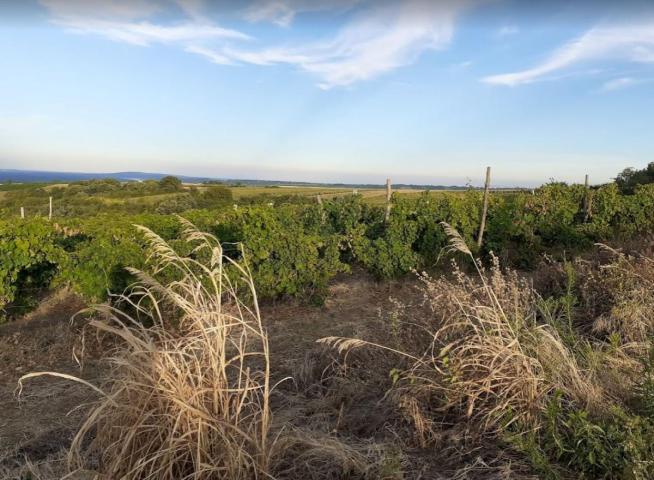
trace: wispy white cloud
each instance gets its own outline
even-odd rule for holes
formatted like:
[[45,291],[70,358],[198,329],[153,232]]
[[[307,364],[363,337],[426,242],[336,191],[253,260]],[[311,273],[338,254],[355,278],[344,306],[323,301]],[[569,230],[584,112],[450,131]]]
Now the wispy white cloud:
[[244,62],[265,65],[282,63],[291,64],[318,77],[320,87],[324,89],[349,85],[359,81],[368,80],[400,67],[413,63],[421,53],[446,47],[451,41],[457,16],[473,2],[462,1],[453,2],[434,2],[427,0],[409,0],[402,2],[386,2],[374,4],[348,23],[332,38],[302,47],[286,47],[249,51],[230,49],[227,55]]
[[625,25],[596,27],[588,31],[580,37],[566,44],[555,51],[542,63],[532,68],[515,72],[489,76],[482,79],[486,83],[511,86],[530,83],[542,80],[554,73],[580,63],[608,59],[615,59],[632,62],[649,63],[654,62],[654,19],[643,22]]
[[204,57],[213,63],[221,65],[233,65],[234,63],[230,58],[215,51],[211,49],[204,47],[196,45],[190,45],[185,48],[187,52],[196,54]]
[[290,1],[280,1],[261,1],[256,3],[246,10],[245,16],[248,21],[255,22],[269,21],[283,27],[290,26],[298,10],[293,8]]
[[638,83],[638,81],[631,77],[622,77],[614,79],[608,81],[603,84],[600,90],[605,92],[617,90],[626,88],[634,85]]
[[615,78],[607,81],[597,90],[601,93],[606,93],[624,89],[637,86],[639,85],[652,83],[653,79],[651,78],[620,77],[621,78]]
[[[446,48],[452,39],[457,18],[462,11],[474,4],[485,0],[405,0],[401,2],[382,0],[364,3],[359,0],[258,0],[243,13],[249,21],[269,21],[288,26],[298,12],[332,9],[349,10],[357,3],[357,11],[348,16],[342,27],[329,37],[309,43],[254,47],[254,41],[245,46],[242,41],[254,39],[242,32],[217,25],[205,15],[207,6],[203,0],[171,0],[166,4],[152,0],[136,0],[132,2],[124,0],[40,0],[49,9],[52,22],[76,33],[98,35],[117,41],[143,46],[159,43],[176,45],[188,52],[199,55],[216,64],[289,65],[315,76],[321,89],[329,89],[371,79],[414,62],[423,52]],[[173,24],[161,22],[161,18],[171,18],[162,15],[172,5],[176,5],[185,18]]]
[[244,15],[247,20],[251,22],[260,22],[267,21],[283,27],[289,27],[299,13],[329,10],[346,11],[358,4],[362,0],[257,0],[246,9]]
[[61,21],[55,20],[56,23],[66,27],[71,31],[77,33],[100,35],[113,40],[120,41],[142,46],[147,46],[153,43],[181,43],[214,39],[234,39],[245,40],[251,38],[240,32],[208,24],[200,24],[196,22],[186,22],[174,25],[159,25],[148,22],[120,22],[85,19],[81,21]]
[[174,0],[180,9],[188,16],[193,19],[197,21],[206,21],[207,17],[205,13],[207,6],[205,0]]
[[[41,0],[42,4],[51,12],[52,22],[75,33],[100,35],[112,40],[125,42],[141,46],[147,46],[153,43],[181,43],[187,45],[192,42],[219,39],[245,40],[251,38],[238,31],[221,27],[205,20],[186,20],[173,24],[159,24],[150,22],[146,19],[162,10],[161,4],[143,0],[130,1],[116,0],[111,1],[89,0]],[[200,14],[201,2],[185,0],[175,2],[185,11],[198,18]]]

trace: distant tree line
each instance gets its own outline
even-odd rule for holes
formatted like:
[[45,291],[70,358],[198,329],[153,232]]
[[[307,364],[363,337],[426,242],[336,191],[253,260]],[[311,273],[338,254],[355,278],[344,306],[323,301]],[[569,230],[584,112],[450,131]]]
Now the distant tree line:
[[615,181],[622,193],[629,194],[633,194],[636,186],[639,185],[654,183],[654,162],[650,162],[645,168],[639,170],[632,168],[626,168],[616,177]]
[[54,215],[58,217],[83,216],[95,215],[99,213],[121,213],[136,214],[146,212],[154,212],[162,214],[180,213],[187,210],[201,208],[218,208],[233,204],[232,191],[227,187],[215,185],[201,187],[191,186],[184,186],[178,177],[168,176],[158,180],[135,181],[123,182],[112,178],[77,181],[64,185],[31,184],[3,186],[4,195],[0,210],[3,215],[16,215],[20,207],[24,207],[29,215],[47,215],[48,197],[54,199]]

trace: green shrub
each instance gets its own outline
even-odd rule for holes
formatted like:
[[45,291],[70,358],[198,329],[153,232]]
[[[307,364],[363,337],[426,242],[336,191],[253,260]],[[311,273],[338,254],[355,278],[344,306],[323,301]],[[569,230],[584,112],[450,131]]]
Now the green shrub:
[[546,478],[565,478],[564,472],[574,473],[574,478],[595,479],[626,479],[643,480],[650,479],[654,469],[654,426],[648,419],[628,413],[615,406],[604,419],[594,418],[586,411],[564,403],[561,394],[555,394],[548,404],[544,414],[545,418],[544,427],[538,431],[511,433],[506,438],[512,446],[527,456],[540,474]]
[[234,239],[242,243],[260,295],[267,297],[283,295],[319,297],[324,293],[328,282],[337,272],[347,271],[347,266],[340,261],[340,250],[341,236],[322,233],[315,209],[300,210],[292,206],[283,206],[278,208],[264,207],[255,207],[239,210],[234,217]]
[[30,302],[30,296],[38,290],[49,286],[51,281],[58,270],[67,267],[67,256],[58,243],[59,236],[48,222],[38,219],[31,219],[12,222],[0,222],[0,322],[4,319],[11,303],[18,299],[22,301],[15,307],[24,307],[26,302]]
[[[531,193],[491,194],[483,248],[476,250],[482,202],[481,192],[474,190],[459,192],[430,192],[411,197],[395,194],[389,220],[385,221],[385,206],[369,205],[360,195],[349,195],[317,204],[297,195],[298,204],[271,196],[274,206],[259,204],[232,209],[231,189],[216,186],[176,193],[155,205],[139,196],[163,192],[160,182],[122,183],[104,180],[74,183],[65,189],[13,189],[7,192],[5,212],[15,215],[19,205],[24,203],[30,215],[47,213],[47,195],[55,195],[55,216],[67,215],[63,224],[78,231],[76,235],[59,235],[40,220],[18,223],[13,227],[4,226],[4,241],[8,246],[1,264],[4,279],[0,292],[0,307],[14,300],[17,291],[35,288],[34,284],[48,284],[50,277],[32,269],[32,261],[53,273],[52,280],[68,283],[92,300],[105,299],[107,289],[117,292],[129,283],[130,277],[123,271],[126,265],[140,265],[142,261],[142,243],[131,224],[144,224],[170,242],[176,242],[180,232],[178,221],[168,213],[182,212],[201,229],[211,231],[223,242],[225,254],[239,257],[240,251],[233,244],[241,242],[245,245],[261,295],[271,297],[282,295],[312,296],[324,291],[330,278],[356,264],[380,278],[398,277],[412,270],[433,268],[443,256],[447,240],[439,223],[445,221],[458,230],[476,255],[484,257],[493,252],[513,265],[532,268],[545,253],[563,256],[579,251],[598,241],[603,242],[654,232],[654,184],[636,186],[632,195],[625,195],[613,184],[587,190],[582,185],[548,184]],[[27,239],[35,259],[13,260],[16,241],[36,235],[40,240]],[[157,214],[142,214],[145,209],[156,209]],[[89,196],[98,192],[113,199]]]

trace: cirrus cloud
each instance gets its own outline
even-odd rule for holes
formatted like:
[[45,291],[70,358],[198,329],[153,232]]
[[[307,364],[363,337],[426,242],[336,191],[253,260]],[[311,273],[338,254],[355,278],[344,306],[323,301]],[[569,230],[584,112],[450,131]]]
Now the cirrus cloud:
[[[267,21],[287,27],[299,13],[331,9],[341,13],[358,7],[331,36],[310,42],[257,46],[257,40],[242,31],[223,27],[211,20],[209,13],[219,13],[215,8],[208,12],[208,6],[201,0],[156,1],[152,0],[41,0],[41,4],[49,10],[52,22],[73,33],[95,35],[140,46],[148,46],[156,43],[174,45],[219,65],[248,64],[262,66],[287,65],[316,77],[319,88],[326,89],[351,85],[357,82],[366,81],[415,62],[422,53],[446,48],[453,38],[456,21],[461,13],[472,6],[486,0],[407,0],[400,2],[389,0],[370,1],[356,0],[313,1],[303,0],[257,0],[240,14],[250,22]],[[171,23],[170,6],[176,6],[176,21]]]
[[578,64],[609,59],[615,59],[639,63],[654,63],[654,20],[642,22],[624,25],[596,27],[588,31],[578,38],[564,45],[555,51],[543,62],[531,68],[514,72],[488,76],[481,80],[487,83],[497,85],[514,86],[531,83],[547,79],[550,75]]
[[299,13],[333,10],[343,12],[352,8],[362,0],[257,0],[245,10],[244,17],[251,22],[257,22],[268,21],[282,27],[288,27]]
[[346,86],[361,81],[365,81],[414,62],[423,52],[445,48],[451,42],[457,17],[474,3],[470,1],[433,2],[426,0],[410,0],[402,2],[380,2],[362,11],[333,37],[304,46],[288,46],[249,50],[230,48],[217,52],[240,62],[262,65],[287,64],[292,65],[319,78],[319,86],[323,89]]

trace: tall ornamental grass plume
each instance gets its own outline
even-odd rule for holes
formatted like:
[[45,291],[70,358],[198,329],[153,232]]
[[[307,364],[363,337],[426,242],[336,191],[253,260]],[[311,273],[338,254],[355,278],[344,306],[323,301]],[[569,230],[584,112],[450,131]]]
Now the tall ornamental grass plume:
[[[139,225],[148,246],[148,271],[130,270],[138,281],[119,298],[124,308],[107,307],[89,323],[101,332],[115,336],[119,341],[111,361],[110,382],[99,390],[102,398],[92,408],[73,442],[68,459],[72,468],[81,467],[92,457],[98,458],[99,472],[112,479],[240,479],[269,478],[269,465],[274,447],[270,439],[270,373],[268,340],[262,324],[252,277],[246,263],[226,258],[216,237],[199,231],[188,221],[181,219],[187,256],[183,256],[152,231]],[[21,380],[40,375],[61,375],[49,372],[25,375]]]
[[[587,373],[554,326],[541,321],[543,304],[529,281],[519,278],[515,272],[503,272],[496,259],[488,272],[484,270],[456,230],[444,223],[444,228],[450,239],[450,250],[468,257],[476,270],[476,275],[468,275],[455,266],[452,278],[432,278],[425,274],[420,274],[425,309],[412,309],[408,326],[414,339],[418,330],[425,340],[421,348],[408,343],[406,348],[391,349],[376,345],[408,359],[411,366],[401,374],[393,393],[399,405],[414,424],[416,437],[424,445],[439,437],[436,430],[445,418],[466,418],[483,432],[491,433],[515,423],[523,428],[538,429],[548,397],[553,391],[560,391],[581,405],[600,409],[604,400],[603,391],[587,379]],[[361,340],[330,337],[319,340],[342,351],[371,344]]]

